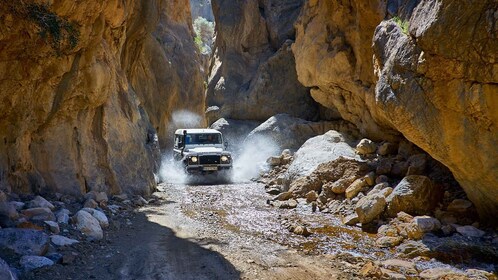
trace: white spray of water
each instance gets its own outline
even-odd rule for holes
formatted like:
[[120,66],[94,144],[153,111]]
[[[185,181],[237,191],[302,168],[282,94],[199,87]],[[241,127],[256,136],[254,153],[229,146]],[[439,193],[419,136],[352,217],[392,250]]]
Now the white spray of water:
[[[173,148],[171,143],[171,147],[165,150],[162,156],[160,169],[159,170],[159,178],[161,182],[180,184],[186,183],[188,178],[183,169],[180,163],[175,161],[173,158]],[[172,113],[171,122],[167,130],[171,136],[171,140],[173,140],[175,130],[183,128],[199,128],[202,126],[203,118],[199,115],[190,111],[186,110],[180,110]]]
[[259,177],[260,173],[269,168],[266,161],[270,156],[278,155],[280,152],[280,148],[270,137],[264,136],[254,136],[244,141],[240,150],[235,156],[233,170],[233,182],[246,182],[252,179]]

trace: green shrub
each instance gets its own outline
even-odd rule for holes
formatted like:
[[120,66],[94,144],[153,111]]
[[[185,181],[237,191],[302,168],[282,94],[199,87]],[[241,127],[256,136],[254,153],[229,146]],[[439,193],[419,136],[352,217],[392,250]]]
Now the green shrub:
[[396,16],[394,17],[393,18],[394,22],[400,27],[402,31],[405,35],[409,35],[409,22],[404,20],[403,20],[397,16]]
[[193,26],[195,34],[194,40],[199,50],[203,54],[210,54],[212,49],[213,44],[214,32],[214,23],[209,21],[202,17],[199,17],[194,20]]
[[39,34],[56,52],[59,56],[64,50],[69,50],[74,49],[77,45],[80,37],[79,26],[75,23],[69,21],[57,15],[56,13],[52,12],[46,4],[27,4],[22,1],[13,1],[9,3],[9,7],[12,13],[23,20],[28,20],[36,24],[40,29]]

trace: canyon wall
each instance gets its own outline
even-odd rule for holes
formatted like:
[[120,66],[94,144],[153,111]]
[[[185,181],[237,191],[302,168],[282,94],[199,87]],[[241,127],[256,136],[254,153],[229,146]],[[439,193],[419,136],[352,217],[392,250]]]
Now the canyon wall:
[[301,85],[297,79],[294,57],[291,48],[295,35],[294,24],[301,10],[304,0],[277,1],[273,0],[258,1],[230,0],[213,0],[212,4],[216,23],[216,37],[214,55],[212,62],[206,102],[209,107],[207,117],[209,124],[221,117],[232,119],[264,121],[270,117],[279,113],[287,113],[299,118],[310,119],[317,118],[318,106],[309,95],[309,89]]
[[498,116],[496,108],[498,100],[498,4],[494,0],[471,3],[447,0],[441,1],[426,0],[420,1],[329,1],[311,0],[306,2],[297,25],[296,41],[292,48],[296,59],[296,67],[299,79],[305,86],[310,87],[312,96],[324,106],[337,110],[341,117],[355,124],[366,135],[376,140],[389,139],[399,133],[426,151],[433,157],[449,167],[469,197],[476,205],[482,218],[492,217],[498,213]]
[[159,142],[170,136],[165,132],[173,110],[185,108],[200,113],[204,109],[201,75],[197,66],[198,55],[193,43],[188,0],[166,1],[123,1],[119,0],[74,2],[73,1],[16,1],[0,3],[0,188],[18,192],[55,192],[78,195],[90,190],[148,194],[155,186],[154,172],[157,168],[159,153]]

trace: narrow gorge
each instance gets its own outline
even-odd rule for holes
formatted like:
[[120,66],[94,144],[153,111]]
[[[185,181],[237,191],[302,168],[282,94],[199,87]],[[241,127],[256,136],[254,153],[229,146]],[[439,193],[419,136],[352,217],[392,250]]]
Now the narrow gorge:
[[[498,251],[498,55],[498,2],[494,0],[469,1],[441,0],[146,0],[66,1],[25,0],[0,2],[0,250],[0,279],[62,279],[66,273],[77,278],[164,279],[289,279],[294,276],[304,279],[496,279]],[[211,127],[223,132],[234,155],[234,175],[231,184],[177,181],[179,171],[170,164],[175,128]],[[129,243],[106,241],[130,239],[137,231],[156,230],[144,241],[152,253],[143,258],[152,264],[143,266],[137,258],[119,255]],[[89,263],[102,260],[107,249],[112,263],[106,268],[78,276],[79,260]],[[59,253],[53,271],[50,265],[26,266],[26,257],[47,257]],[[344,235],[355,237],[369,249],[332,244],[342,244]],[[209,272],[177,264],[198,257],[197,267],[213,267]],[[54,235],[79,241],[79,245],[56,245]],[[90,233],[83,221],[94,220],[101,233]],[[19,251],[22,243],[41,247],[29,254]],[[245,249],[253,238],[263,238],[253,249]],[[140,257],[145,253],[138,246],[129,250]],[[165,256],[159,250],[173,251],[181,257]],[[171,263],[159,270],[155,259]],[[107,248],[100,254],[86,253],[98,247]],[[388,262],[415,259],[413,265]],[[266,248],[271,259],[259,255]],[[287,235],[273,233],[282,227]],[[346,268],[335,263],[347,262]]]

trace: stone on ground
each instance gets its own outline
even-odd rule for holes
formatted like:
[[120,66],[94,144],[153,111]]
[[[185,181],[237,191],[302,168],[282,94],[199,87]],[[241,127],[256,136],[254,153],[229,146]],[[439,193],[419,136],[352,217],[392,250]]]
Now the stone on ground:
[[403,178],[403,180],[396,186],[391,194],[387,198],[388,207],[387,211],[390,216],[395,217],[397,213],[402,211],[410,214],[419,215],[425,215],[435,208],[442,198],[443,193],[441,189],[438,185],[432,183],[429,177],[417,175],[411,175]]
[[0,258],[0,279],[5,280],[16,280],[18,279],[16,274],[4,260]]
[[470,225],[465,225],[467,226],[460,226],[456,227],[456,231],[462,235],[466,237],[474,237],[479,238],[484,236],[485,234],[485,232],[474,227]]
[[76,226],[78,230],[79,230],[89,238],[99,240],[103,238],[103,232],[101,227],[99,221],[86,211],[81,210],[76,213],[74,217],[76,221]]
[[57,234],[61,231],[60,230],[58,223],[53,221],[45,221],[44,223],[46,224],[51,232]]
[[79,243],[79,241],[72,239],[59,235],[53,235],[49,237],[51,238],[50,239],[53,244],[57,246],[69,246],[74,244]]
[[371,222],[377,218],[384,210],[386,206],[386,201],[384,195],[380,194],[369,195],[364,197],[360,199],[356,205],[355,212],[357,213],[359,222],[363,224]]
[[54,263],[53,261],[45,257],[41,256],[23,256],[20,261],[20,264],[22,268],[26,271],[28,271],[47,266],[51,266],[55,264]]
[[364,138],[366,139],[363,139],[358,143],[356,147],[356,151],[361,155],[365,155],[374,153],[377,149],[377,145],[373,142],[371,140]]
[[29,202],[29,208],[49,208],[50,210],[54,210],[55,206],[44,198],[40,196],[36,196],[34,199]]
[[7,228],[5,229],[0,229],[0,251],[12,250],[15,253],[21,255],[43,255],[48,249],[49,244],[49,240],[48,235],[41,231],[29,229]]
[[21,213],[27,217],[27,218],[32,220],[35,221],[42,221],[40,222],[47,221],[56,221],[55,216],[50,209],[51,208],[43,207],[35,207],[37,208],[32,208],[24,210]]
[[435,218],[428,216],[417,216],[413,218],[413,222],[417,227],[419,230],[425,233],[439,230],[441,228],[441,224],[439,220]]
[[[440,268],[433,268],[422,271],[419,275],[420,278],[426,280],[448,279],[455,279],[460,276],[460,277],[464,277],[466,275],[452,268],[438,267]],[[467,279],[465,278],[458,278],[461,279]]]

